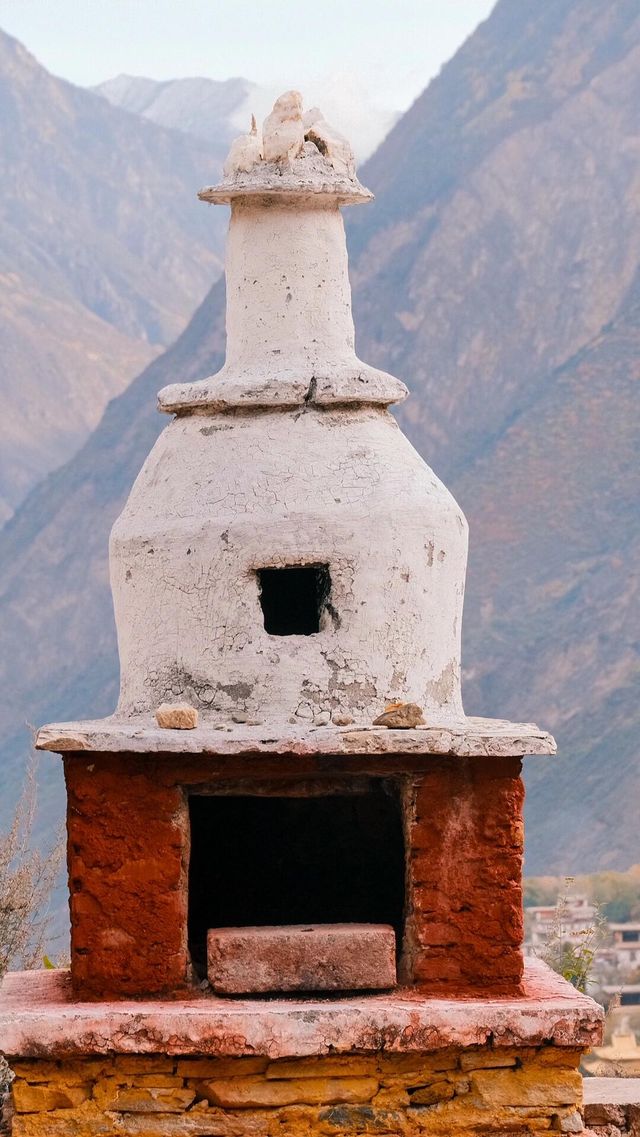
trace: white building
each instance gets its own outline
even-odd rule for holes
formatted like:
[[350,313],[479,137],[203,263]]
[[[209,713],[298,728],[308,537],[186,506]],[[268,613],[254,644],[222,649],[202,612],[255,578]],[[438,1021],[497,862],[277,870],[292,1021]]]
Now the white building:
[[526,911],[529,924],[526,948],[529,954],[538,954],[552,939],[556,943],[575,943],[576,938],[589,931],[598,921],[598,910],[584,894],[567,897],[563,902],[553,905],[528,907]]

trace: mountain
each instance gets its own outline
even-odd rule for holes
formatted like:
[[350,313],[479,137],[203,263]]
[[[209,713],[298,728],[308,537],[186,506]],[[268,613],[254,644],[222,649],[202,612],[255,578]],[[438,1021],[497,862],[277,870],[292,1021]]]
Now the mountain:
[[626,0],[526,4],[504,0],[399,124],[367,167],[367,180],[377,192],[381,217],[362,211],[354,219],[356,323],[366,331],[362,351],[382,367],[401,372],[418,394],[400,412],[408,434],[454,491],[471,523],[471,549],[464,631],[465,700],[468,710],[542,721],[558,736],[561,756],[553,770],[532,760],[528,766],[529,871],[563,871],[600,867],[625,868],[637,858],[638,660],[639,420],[638,391],[640,336],[640,146],[636,110],[640,96],[640,11]]
[[3,444],[0,459],[0,524],[12,511],[37,480],[72,454],[99,420],[109,398],[123,390],[134,375],[177,336],[219,272],[225,219],[203,209],[194,194],[218,172],[221,152],[208,143],[169,130],[110,106],[103,98],[49,75],[19,42],[0,31],[0,157],[3,173],[0,201],[0,395],[3,407]]
[[[92,88],[115,105],[144,116],[158,123],[196,135],[218,145],[223,139],[226,147],[238,133],[248,130],[252,113],[260,123],[270,112],[275,100],[282,92],[283,85],[259,85],[240,78],[218,81],[206,78],[186,78],[163,81],[121,74]],[[305,106],[321,103],[324,116],[352,142],[358,162],[368,158],[398,119],[398,112],[377,105],[375,98],[349,73],[338,72],[321,79],[309,79],[305,85]]]
[[[528,872],[542,873],[621,868],[638,861],[638,556],[640,552],[638,379],[640,375],[640,146],[640,14],[635,0],[500,0],[495,9],[396,126],[360,174],[377,195],[375,205],[347,211],[360,355],[407,380],[413,395],[398,411],[403,427],[459,500],[470,522],[471,546],[464,634],[466,711],[540,722],[558,735],[559,759],[529,759],[527,766]],[[115,703],[117,668],[107,573],[107,536],[127,491],[163,422],[154,410],[155,390],[173,378],[203,376],[219,365],[223,350],[223,285],[219,281],[177,343],[115,399],[80,453],[33,491],[6,528],[0,560],[0,618],[7,662],[3,673],[4,784],[15,778],[25,755],[26,733],[21,723],[107,712]],[[47,757],[47,810],[59,809],[61,794],[57,761]]]
[[[158,124],[201,137],[220,148],[223,160],[231,140],[238,134],[238,127],[246,131],[250,117],[246,104],[255,85],[239,77],[223,81],[195,77],[162,81],[122,74],[93,87],[94,91],[104,97],[113,105],[142,116]],[[236,127],[233,119],[244,111],[244,121]]]

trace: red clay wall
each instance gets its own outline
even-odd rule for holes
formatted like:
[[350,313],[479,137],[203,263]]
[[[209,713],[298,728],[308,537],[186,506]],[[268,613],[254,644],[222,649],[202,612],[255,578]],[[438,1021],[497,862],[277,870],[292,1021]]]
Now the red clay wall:
[[270,779],[264,792],[277,793],[282,780],[343,778],[353,774],[398,776],[406,812],[407,850],[407,925],[401,974],[404,982],[416,982],[437,994],[518,993],[522,970],[521,939],[522,788],[519,759],[374,758],[250,758],[231,760],[70,754],[65,756],[68,803],[68,851],[72,933],[71,948],[73,989],[85,998],[185,994],[191,983],[186,937],[189,828],[185,787],[235,779]]
[[523,847],[522,807],[524,795],[519,759],[467,760],[435,760],[415,785],[408,821],[408,889],[409,909],[406,924],[404,975],[436,991],[514,993],[519,989],[523,967],[521,948],[523,929],[521,880]]
[[183,791],[158,779],[158,763],[99,759],[89,762],[85,759],[65,760],[68,800],[68,856],[71,926],[71,963],[74,988],[85,997],[166,993],[185,986],[187,979],[186,921],[187,907],[188,817]]

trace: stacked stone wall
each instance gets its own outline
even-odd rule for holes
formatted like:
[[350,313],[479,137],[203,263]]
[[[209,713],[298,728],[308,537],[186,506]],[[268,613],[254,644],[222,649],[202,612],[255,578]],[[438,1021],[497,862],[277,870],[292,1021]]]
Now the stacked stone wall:
[[339,1137],[376,1134],[380,1137],[482,1137],[499,1133],[506,1137],[579,1131],[581,1079],[577,1069],[581,1051],[551,1047],[522,1049],[480,1047],[401,1055],[351,1055],[270,1061],[267,1057],[220,1059],[206,1057],[138,1056],[87,1057],[75,1060],[22,1060],[15,1063],[13,1137],[230,1137]]

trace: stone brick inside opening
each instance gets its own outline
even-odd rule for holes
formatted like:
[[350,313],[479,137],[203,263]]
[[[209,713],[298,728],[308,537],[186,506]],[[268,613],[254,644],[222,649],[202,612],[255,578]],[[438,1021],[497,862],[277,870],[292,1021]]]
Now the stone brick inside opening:
[[373,779],[369,792],[301,797],[197,795],[190,796],[191,852],[190,856],[188,933],[191,958],[199,974],[206,974],[206,935],[209,928],[347,922],[384,923],[394,926],[398,951],[402,942],[405,885],[404,842],[400,802],[396,787],[383,779]]
[[272,635],[310,635],[320,631],[321,616],[329,601],[331,582],[328,564],[315,564],[280,568],[265,568],[257,571],[265,630]]

